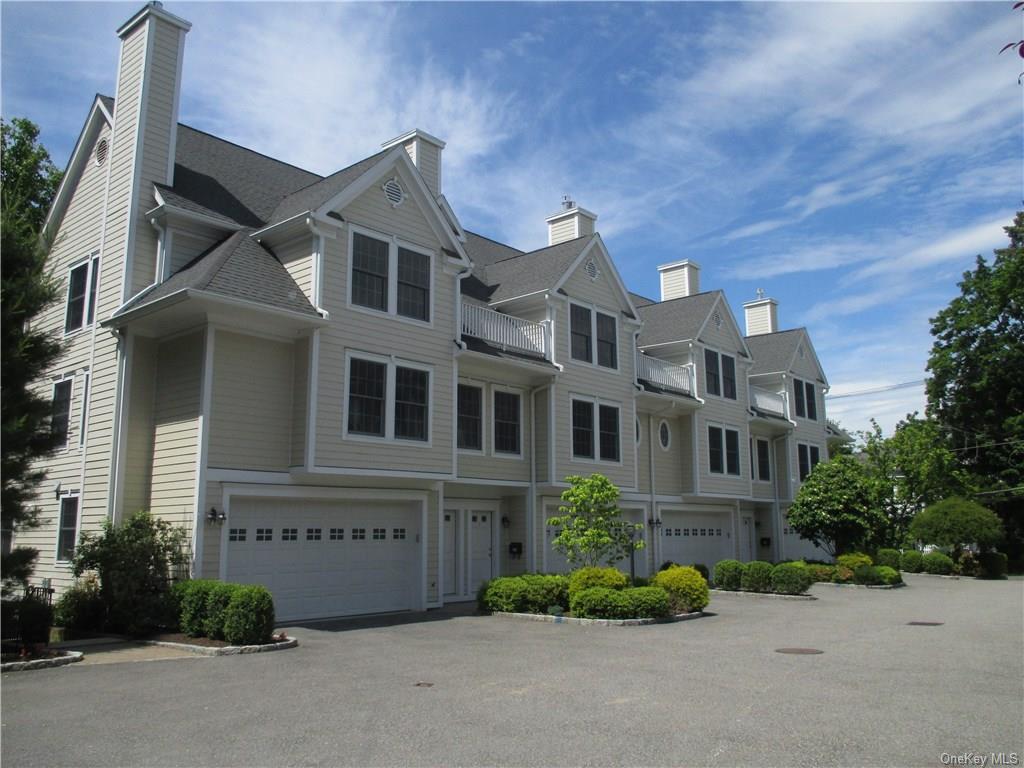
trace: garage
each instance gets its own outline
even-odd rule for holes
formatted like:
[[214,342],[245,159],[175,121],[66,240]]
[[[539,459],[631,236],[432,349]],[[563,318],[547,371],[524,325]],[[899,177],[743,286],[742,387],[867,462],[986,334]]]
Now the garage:
[[420,532],[420,505],[414,502],[360,503],[320,500],[234,498],[225,531],[228,581],[266,586],[274,596],[277,620],[293,620],[417,609],[422,607],[422,578]]
[[661,533],[661,560],[687,565],[697,563],[705,565],[710,569],[718,561],[735,557],[732,535],[731,518],[729,512],[715,513],[701,513],[677,511],[663,511]]

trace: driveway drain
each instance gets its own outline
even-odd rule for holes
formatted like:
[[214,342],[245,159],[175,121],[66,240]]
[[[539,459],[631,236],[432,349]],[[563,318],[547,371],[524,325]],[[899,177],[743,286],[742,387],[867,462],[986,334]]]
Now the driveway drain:
[[419,681],[414,684],[414,687],[433,687],[434,684],[430,682],[423,681]]
[[781,648],[779,649],[775,649],[775,652],[783,654],[804,655],[815,655],[824,653],[822,650],[810,648]]
[[906,623],[910,626],[942,626],[945,622],[925,621],[911,621]]

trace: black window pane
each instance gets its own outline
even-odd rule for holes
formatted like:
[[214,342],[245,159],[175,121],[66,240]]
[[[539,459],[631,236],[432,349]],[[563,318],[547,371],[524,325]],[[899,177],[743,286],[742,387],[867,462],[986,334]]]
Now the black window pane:
[[497,391],[494,394],[494,447],[496,452],[501,453],[520,454],[520,399],[519,394]]
[[812,472],[814,468],[820,461],[820,457],[819,448],[816,446],[809,446],[809,468]]
[[798,444],[798,455],[799,475],[801,482],[806,479],[810,471],[808,446],[803,444]]
[[617,346],[616,319],[612,316],[596,313],[597,337],[598,364],[605,367],[617,368]]
[[69,379],[57,383],[54,387],[51,414],[51,433],[57,447],[63,447],[67,443],[71,402],[72,386],[73,380]]
[[600,456],[601,460],[616,461],[620,460],[619,411],[616,407],[600,405],[599,410]]
[[457,427],[458,439],[458,448],[469,450],[482,450],[482,388],[464,385],[458,385],[458,423]]
[[591,312],[588,308],[572,304],[570,304],[571,356],[574,359],[592,363]]
[[398,301],[397,310],[398,314],[420,320],[429,321],[430,290],[430,257],[417,252],[399,248],[398,253],[397,297]]
[[427,422],[428,414],[427,396],[428,384],[428,372],[420,370],[400,367],[396,367],[395,376],[395,421],[394,434],[396,438],[426,441],[428,436]]
[[725,430],[726,463],[727,473],[733,475],[740,475],[739,433],[734,430]]
[[572,429],[573,455],[582,458],[594,458],[594,425],[593,404],[584,401],[572,400]]
[[85,314],[86,296],[89,264],[84,264],[70,271],[69,288],[65,324],[65,332],[76,330],[82,327]]
[[353,358],[350,362],[348,432],[379,436],[384,436],[386,372],[386,364]]
[[722,355],[721,358],[722,380],[723,396],[732,399],[737,399],[735,360],[732,356]]
[[794,380],[794,394],[796,415],[800,417],[806,417],[804,382],[798,379]]
[[769,442],[762,440],[757,440],[757,457],[758,473],[759,479],[766,481],[770,479],[770,465]]
[[813,420],[817,420],[816,399],[814,384],[810,382],[805,382],[806,402],[807,418]]
[[719,375],[719,357],[717,353],[711,350],[705,349],[705,356],[706,390],[708,394],[716,395],[720,395],[721,391]]
[[57,559],[63,561],[69,561],[74,552],[77,527],[78,507],[78,498],[62,498],[60,509],[60,525],[58,534]]
[[709,472],[720,474],[724,472],[723,439],[721,428],[708,426],[709,456]]
[[353,238],[352,300],[354,304],[384,311],[388,310],[388,298],[387,294],[389,247],[388,243],[356,233]]
[[91,264],[90,283],[86,322],[91,325],[94,322],[99,279],[99,258],[97,257],[92,260]]

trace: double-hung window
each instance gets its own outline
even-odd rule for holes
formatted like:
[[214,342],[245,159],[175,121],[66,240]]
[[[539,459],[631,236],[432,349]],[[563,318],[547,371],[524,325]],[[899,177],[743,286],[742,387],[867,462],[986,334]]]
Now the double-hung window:
[[[570,352],[572,359],[614,369],[618,368],[617,322],[615,317],[576,303],[570,303]],[[594,351],[596,345],[596,362]]]
[[798,460],[800,481],[803,482],[809,475],[820,461],[820,452],[818,446],[803,444],[798,444]]
[[99,278],[99,256],[94,256],[89,260],[77,266],[70,271],[64,330],[65,334],[71,333],[94,323],[95,316],[97,293]]
[[709,472],[716,474],[740,475],[740,465],[739,434],[737,430],[710,425],[708,425],[708,436]]
[[76,496],[61,497],[57,549],[57,561],[69,561],[73,555],[76,543],[79,498]]
[[360,231],[352,231],[351,250],[350,300],[352,305],[429,323],[431,317],[432,258],[428,253],[400,244],[396,238],[375,237]]
[[707,394],[718,396],[721,395],[721,384],[719,370],[719,356],[717,352],[706,348],[704,353],[705,361],[705,386]]
[[620,409],[615,406],[596,403],[592,400],[572,398],[571,403],[572,427],[572,453],[574,458],[618,462],[621,456],[620,443]]
[[816,391],[813,383],[794,378],[794,402],[796,414],[799,417],[811,420],[817,420],[817,410]]
[[462,450],[483,451],[483,391],[481,387],[463,384],[458,384],[457,420],[457,434],[458,448]]
[[737,387],[735,358],[726,354],[722,354],[710,349],[705,349],[705,386],[707,394],[724,397],[733,400],[737,400]]
[[70,418],[73,378],[67,378],[55,383],[53,388],[50,429],[56,447],[61,448],[67,446]]
[[493,411],[494,415],[493,432],[493,449],[495,454],[510,456],[521,456],[521,396],[517,393],[496,389],[493,393]]
[[756,459],[757,479],[761,481],[770,481],[771,477],[770,468],[770,444],[768,440],[759,438],[754,441],[756,448]]
[[735,358],[727,355],[722,354],[720,357],[721,363],[722,385],[722,391],[723,397],[734,400],[737,400],[736,373]]
[[418,366],[351,356],[348,366],[348,408],[346,430],[348,435],[385,438],[418,442],[429,442],[429,416],[430,372]]

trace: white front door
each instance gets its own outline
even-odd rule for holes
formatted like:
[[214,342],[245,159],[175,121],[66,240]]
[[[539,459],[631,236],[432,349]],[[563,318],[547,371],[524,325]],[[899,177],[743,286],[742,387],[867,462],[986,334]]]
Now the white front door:
[[455,596],[458,592],[457,573],[457,547],[458,539],[457,534],[458,514],[457,510],[445,510],[444,515],[443,541],[444,551],[444,568],[443,572],[444,592],[445,597]]
[[468,592],[473,595],[483,582],[492,578],[492,530],[494,513],[487,510],[471,510],[469,514],[470,518],[469,524],[470,572]]

